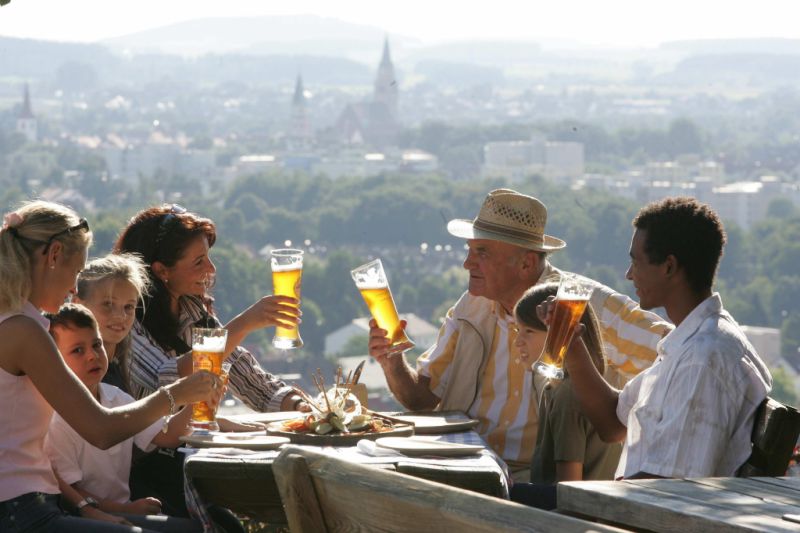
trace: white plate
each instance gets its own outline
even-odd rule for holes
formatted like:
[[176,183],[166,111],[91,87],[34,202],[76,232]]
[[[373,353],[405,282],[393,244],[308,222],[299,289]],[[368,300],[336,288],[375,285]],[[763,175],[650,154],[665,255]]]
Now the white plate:
[[406,414],[392,415],[398,419],[409,423],[413,423],[415,427],[415,434],[435,434],[448,433],[468,430],[474,428],[480,421],[466,417],[462,414],[447,415],[443,414],[420,415]]
[[224,417],[235,422],[244,423],[256,422],[264,424],[277,421],[281,421],[304,416],[305,414],[298,411],[280,411],[282,412],[259,413],[260,412],[244,413]]
[[478,445],[469,445],[452,443],[448,442],[410,438],[396,437],[386,437],[375,440],[376,445],[382,447],[394,450],[409,456],[422,456],[426,455],[447,456],[461,456],[474,455],[480,453],[485,447]]
[[240,448],[254,450],[266,450],[277,449],[282,445],[290,442],[288,438],[273,436],[269,436],[264,434],[234,433],[227,434],[211,434],[189,435],[180,437],[181,441],[194,447],[199,448],[221,447]]

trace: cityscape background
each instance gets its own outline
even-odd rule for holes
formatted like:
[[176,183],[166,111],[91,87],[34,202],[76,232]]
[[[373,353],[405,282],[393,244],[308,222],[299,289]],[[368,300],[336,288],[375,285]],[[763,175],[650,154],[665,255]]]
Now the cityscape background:
[[[448,219],[473,217],[488,190],[508,186],[539,197],[549,208],[548,232],[565,239],[569,247],[551,258],[557,266],[581,272],[630,295],[630,284],[625,281],[631,218],[644,203],[671,195],[691,195],[711,204],[724,219],[730,237],[717,284],[725,303],[777,376],[776,397],[797,404],[800,364],[800,44],[780,15],[788,2],[764,2],[756,13],[736,6],[724,13],[678,2],[669,8],[660,27],[629,2],[612,2],[602,15],[581,3],[567,2],[574,12],[517,13],[510,4],[495,17],[448,4],[431,8],[425,23],[406,13],[389,22],[364,3],[346,1],[340,8],[315,6],[315,14],[259,13],[236,1],[222,17],[201,1],[191,10],[177,1],[142,26],[89,1],[72,2],[70,11],[49,1],[13,0],[0,9],[0,206],[6,211],[25,198],[40,197],[69,204],[89,219],[97,238],[91,256],[106,254],[125,221],[140,208],[173,201],[216,221],[221,236],[211,255],[219,270],[214,294],[219,315],[226,321],[272,288],[266,257],[272,247],[294,246],[308,252],[303,285],[303,349],[288,353],[272,350],[268,331],[246,339],[267,368],[308,386],[313,369],[355,366],[366,354],[365,306],[349,277],[350,269],[376,256],[384,260],[400,312],[406,314],[419,352],[430,344],[448,307],[465,288],[464,244],[444,231]],[[376,406],[391,405],[376,364],[365,375]],[[526,38],[518,18],[529,17],[531,34]],[[157,8],[144,1],[138,11],[154,13]]]

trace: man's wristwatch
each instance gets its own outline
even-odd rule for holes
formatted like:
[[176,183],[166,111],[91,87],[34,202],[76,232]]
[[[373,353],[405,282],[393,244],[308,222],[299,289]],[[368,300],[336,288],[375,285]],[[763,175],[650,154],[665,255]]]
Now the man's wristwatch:
[[87,496],[76,505],[76,509],[79,513],[84,507],[89,506],[96,508],[99,508],[99,504],[93,497]]

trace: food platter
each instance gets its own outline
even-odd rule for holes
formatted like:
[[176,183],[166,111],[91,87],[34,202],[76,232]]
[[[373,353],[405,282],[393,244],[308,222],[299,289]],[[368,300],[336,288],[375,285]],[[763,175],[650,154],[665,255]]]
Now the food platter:
[[285,437],[289,439],[292,443],[323,446],[355,446],[359,440],[364,439],[374,440],[384,437],[405,437],[414,435],[414,426],[410,424],[398,424],[391,428],[384,428],[384,430],[379,432],[369,431],[357,431],[346,433],[339,433],[317,434],[313,432],[302,432],[285,430],[282,422],[275,422],[267,425],[267,435]]
[[253,433],[233,433],[225,434],[219,433],[186,435],[179,437],[181,441],[196,448],[212,448],[216,447],[237,448],[253,450],[270,450],[279,448],[282,445],[290,442],[290,440],[283,437],[266,435],[262,432],[257,434]]
[[459,444],[436,440],[430,440],[423,438],[404,438],[386,437],[377,439],[374,443],[379,447],[391,449],[409,456],[424,456],[429,455],[458,457],[479,454],[485,447],[478,445],[473,445]]
[[431,413],[411,413],[393,414],[393,418],[413,424],[415,427],[415,434],[419,435],[426,434],[442,434],[463,431],[471,429],[478,425],[478,420],[469,418],[461,412],[433,412]]
[[410,436],[414,434],[414,425],[370,411],[361,405],[360,399],[352,393],[356,385],[363,365],[359,365],[354,374],[344,375],[340,366],[337,370],[332,387],[326,389],[324,378],[319,368],[311,377],[319,393],[314,399],[301,390],[297,390],[310,408],[310,412],[299,417],[267,424],[267,434],[289,438],[292,443],[325,446],[353,446],[363,439],[373,440],[384,436]]

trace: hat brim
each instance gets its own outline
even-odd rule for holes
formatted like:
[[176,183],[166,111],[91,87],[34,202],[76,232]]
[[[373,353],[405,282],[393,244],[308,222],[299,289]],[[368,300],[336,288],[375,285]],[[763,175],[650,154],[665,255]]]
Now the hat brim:
[[562,240],[548,235],[544,235],[544,242],[540,244],[506,235],[475,228],[472,220],[458,219],[453,219],[447,225],[447,229],[450,234],[457,237],[465,239],[484,239],[504,242],[518,246],[529,250],[549,252],[559,250],[564,248],[567,244]]

